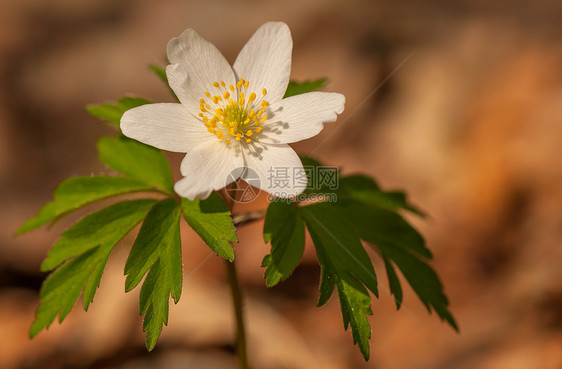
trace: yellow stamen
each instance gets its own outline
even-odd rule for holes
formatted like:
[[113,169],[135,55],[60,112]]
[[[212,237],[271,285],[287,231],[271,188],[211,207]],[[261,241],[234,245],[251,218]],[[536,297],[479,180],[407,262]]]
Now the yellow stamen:
[[[228,144],[235,140],[250,143],[255,138],[260,138],[256,135],[264,128],[260,125],[267,119],[265,113],[270,103],[260,98],[260,103],[259,110],[250,108],[257,99],[256,92],[248,92],[249,82],[241,77],[235,84],[226,85],[225,81],[212,82],[212,86],[220,91],[217,95],[211,95],[208,90],[203,93],[209,100],[209,104],[205,98],[199,99],[200,109],[199,117],[203,122],[207,130],[214,135],[220,140]],[[262,91],[264,97],[267,93],[265,88]]]

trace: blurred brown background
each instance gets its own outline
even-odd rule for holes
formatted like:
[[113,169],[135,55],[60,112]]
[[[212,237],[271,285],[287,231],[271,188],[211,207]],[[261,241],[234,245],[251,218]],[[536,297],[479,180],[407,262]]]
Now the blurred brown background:
[[[315,308],[319,272],[311,246],[292,279],[272,289],[265,288],[259,262],[268,249],[261,240],[261,222],[240,231],[239,267],[246,291],[252,362],[255,368],[387,368],[391,369],[458,368],[562,368],[562,153],[562,2],[555,0],[520,2],[482,0],[407,2],[354,0],[220,1],[0,0],[0,340],[0,368],[234,368],[230,297],[224,281],[223,265],[188,228],[183,231],[184,287],[180,304],[171,307],[170,322],[153,353],[146,354],[138,309],[138,291],[124,295],[123,265],[132,239],[128,238],[114,251],[91,310],[85,314],[79,305],[61,326],[57,323],[30,342],[27,335],[44,275],[37,270],[49,247],[71,220],[14,239],[13,231],[51,198],[51,192],[61,180],[74,175],[108,172],[96,159],[95,140],[112,132],[83,111],[85,103],[110,101],[129,93],[156,101],[172,101],[165,87],[145,68],[149,63],[163,64],[166,41],[190,26],[216,45],[231,63],[248,37],[265,21],[282,20],[290,25],[294,37],[293,78],[298,80],[327,76],[331,81],[325,90],[343,92],[347,98],[346,110],[338,122],[327,126],[322,135],[294,146],[302,153],[309,153],[329,164],[342,166],[345,173],[359,171],[375,176],[384,188],[406,189],[414,203],[432,215],[428,221],[412,220],[426,237],[462,332],[458,335],[427,312],[407,286],[404,308],[397,312],[388,293],[383,265],[374,258],[381,284],[381,299],[374,301],[372,361],[364,363],[348,332],[343,331],[337,298],[322,308]],[[403,62],[402,67],[362,105],[366,96]],[[176,168],[182,156],[169,155]],[[338,125],[338,129],[330,139],[322,143]]]

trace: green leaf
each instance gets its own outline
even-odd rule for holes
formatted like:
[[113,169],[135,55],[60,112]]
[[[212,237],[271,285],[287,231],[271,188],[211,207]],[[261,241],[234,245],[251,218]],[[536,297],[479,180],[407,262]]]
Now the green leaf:
[[397,309],[401,307],[403,296],[402,289],[394,267],[389,259],[383,256],[384,261],[390,288],[390,292],[394,297]]
[[165,68],[162,67],[157,65],[150,65],[149,68],[152,71],[165,83],[174,98],[179,102],[179,100],[176,95],[175,93],[170,86],[168,82],[167,76]]
[[81,207],[93,202],[113,196],[135,192],[151,190],[146,184],[133,179],[109,176],[93,176],[91,177],[78,177],[65,180],[54,190],[54,200],[48,203],[41,208],[37,216],[25,222],[16,232],[16,234],[21,234],[37,228],[49,222],[57,219]]
[[233,224],[230,212],[224,203],[216,193],[212,193],[208,199],[202,201],[198,199],[192,201],[182,197],[182,203],[183,215],[186,221],[211,249],[220,256],[230,261],[234,260],[234,250],[231,244],[233,242],[239,242],[236,233],[236,229]]
[[161,79],[162,81],[168,85],[167,75],[165,70],[163,67],[156,65],[149,65],[149,69],[155,73],[157,77]]
[[314,80],[301,82],[291,81],[289,83],[286,91],[284,97],[285,98],[296,95],[314,91],[323,87],[327,80],[325,77],[320,79]]
[[182,213],[179,205],[174,199],[165,199],[155,204],[146,217],[128,258],[125,267],[126,281],[125,286],[127,292],[134,288],[148,272],[140,292],[140,313],[145,315],[143,329],[146,333],[146,346],[149,351],[153,349],[162,330],[163,324],[168,324],[169,298],[171,294],[176,304],[179,300],[181,295],[182,281],[182,265],[179,220]]
[[358,344],[361,352],[364,356],[365,360],[369,359],[370,353],[369,340],[371,337],[371,328],[367,316],[372,315],[371,304],[371,300],[368,292],[363,285],[353,278],[345,277],[337,279],[338,292],[344,323],[344,327],[347,331],[348,326],[351,326],[351,330],[354,344]]
[[156,201],[148,199],[141,199],[117,203],[93,214],[89,215],[64,232],[50,251],[47,258],[40,267],[44,271],[51,270],[63,264],[48,277],[41,288],[40,297],[41,304],[37,310],[36,316],[29,333],[32,338],[44,328],[48,328],[58,314],[60,323],[71,310],[83,289],[83,306],[86,311],[94,297],[95,291],[99,285],[102,273],[108,258],[115,245],[137,224],[143,219]]
[[402,248],[413,251],[424,257],[429,258],[433,257],[430,251],[425,245],[425,241],[417,231],[399,215],[395,212],[369,205],[355,200],[338,198],[338,202],[334,204],[342,212],[342,216],[347,220],[358,233],[361,238],[375,245],[383,244],[393,247]]
[[333,273],[326,268],[321,268],[321,277],[319,289],[319,296],[317,304],[318,307],[322,306],[327,303],[332,295],[335,288],[336,283],[336,279]]
[[[424,258],[431,258],[431,253],[425,246],[423,238],[402,218],[397,214],[388,210],[374,207],[352,200],[339,201],[337,205],[341,213],[361,238],[373,245],[382,252],[383,258],[391,260],[398,267],[420,299],[429,310],[434,309],[440,318],[448,322],[454,329],[459,330],[452,315],[448,310],[448,301],[444,293],[443,288],[435,271],[425,262]],[[385,260],[388,275],[391,286],[391,291],[395,295],[397,307],[401,305],[402,294],[396,274],[390,263]]]
[[169,165],[165,155],[160,150],[123,136],[115,138],[109,137],[104,137],[97,141],[99,157],[102,162],[114,170],[127,176],[142,182],[150,187],[155,186],[166,192],[170,195],[174,195],[173,183],[173,179]]
[[304,224],[303,220],[294,204],[280,199],[271,202],[267,210],[264,226],[264,239],[266,243],[271,241],[271,252],[261,265],[267,268],[265,272],[266,285],[269,287],[276,285],[281,280],[287,279],[296,267],[303,255],[305,244],[305,239]]
[[120,120],[125,111],[129,110],[129,109],[151,103],[147,100],[142,98],[128,97],[120,98],[116,103],[110,103],[98,105],[94,104],[88,105],[86,107],[87,112],[93,116],[110,123],[111,126],[118,128],[120,124]]
[[371,336],[371,329],[366,316],[372,314],[370,309],[371,299],[364,285],[378,296],[376,275],[368,255],[364,249],[358,237],[352,229],[329,204],[319,203],[299,209],[304,219],[314,244],[322,271],[322,276],[320,290],[319,305],[325,303],[329,298],[335,286],[337,286],[345,329],[350,325],[354,343],[357,343],[365,359],[369,359],[369,340]]
[[408,282],[429,311],[434,310],[441,319],[447,322],[458,332],[459,329],[454,318],[448,309],[449,302],[443,291],[443,287],[436,273],[423,259],[403,248],[393,247],[383,243],[375,246],[382,252],[383,256],[393,261],[401,271]]
[[340,179],[339,186],[338,196],[345,198],[351,198],[362,202],[368,204],[394,211],[402,209],[410,211],[422,216],[425,214],[417,209],[407,201],[405,193],[396,191],[384,192],[380,188],[372,178],[362,175],[351,175]]
[[316,177],[317,169],[315,168],[322,167],[322,164],[315,159],[305,156],[299,156],[307,175],[307,184],[306,188],[304,192],[305,195],[309,195],[313,193],[318,193],[323,190],[317,186],[318,181]]
[[359,238],[352,229],[328,203],[318,203],[311,205],[299,208],[307,227],[313,239],[321,266],[329,266],[337,275],[341,272],[348,273],[359,280],[366,285],[368,289],[378,296],[376,275],[369,257],[362,245]]

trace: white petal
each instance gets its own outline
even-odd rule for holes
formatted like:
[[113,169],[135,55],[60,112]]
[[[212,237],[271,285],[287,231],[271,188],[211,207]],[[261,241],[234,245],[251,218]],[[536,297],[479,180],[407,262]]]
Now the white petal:
[[222,95],[219,90],[213,87],[211,83],[224,81],[226,85],[235,84],[235,77],[232,69],[224,57],[215,46],[203,38],[193,29],[187,29],[178,37],[171,39],[167,46],[167,54],[170,64],[166,69],[169,84],[178,97],[182,104],[186,105],[196,117],[199,113],[199,99],[205,98],[205,91],[209,91],[213,95]]
[[279,22],[270,22],[261,26],[246,44],[239,54],[234,64],[233,68],[238,78],[242,78],[249,81],[249,92],[255,92],[259,97],[264,87],[267,91],[267,95],[265,99],[271,103],[279,102],[283,97],[289,81],[291,66],[292,40],[289,28],[285,23]]
[[184,178],[177,182],[174,187],[175,191],[181,196],[192,200],[196,198],[204,199],[208,197],[212,191],[218,190],[233,182],[238,177],[229,175],[232,173],[240,173],[239,168],[244,167],[244,160],[242,154],[236,150],[236,145],[228,145],[214,137],[214,140],[209,141],[197,146],[187,153],[181,164],[180,170]]
[[246,166],[251,170],[246,171],[242,178],[245,180],[255,179],[256,174],[260,181],[251,181],[252,185],[259,183],[259,188],[277,197],[286,198],[299,195],[306,189],[307,181],[303,166],[296,152],[289,146],[285,144],[279,145],[260,145],[254,144],[253,148],[257,149],[257,152],[244,151],[244,157],[246,162]]
[[337,119],[337,114],[343,113],[345,102],[345,96],[339,93],[317,92],[312,92],[294,96],[284,99],[280,102],[270,107],[268,113],[273,115],[263,124],[264,128],[256,139],[264,143],[292,143],[307,139],[320,133],[324,126],[324,123],[333,122]]
[[206,130],[203,122],[194,117],[183,105],[171,103],[160,103],[143,105],[126,111],[122,116],[120,126],[124,135],[160,149],[177,152],[187,152],[193,147],[201,143],[212,139],[214,136]]

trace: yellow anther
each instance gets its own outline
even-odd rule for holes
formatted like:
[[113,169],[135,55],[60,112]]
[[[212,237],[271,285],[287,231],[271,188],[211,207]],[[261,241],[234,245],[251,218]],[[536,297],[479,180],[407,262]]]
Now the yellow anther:
[[[249,82],[241,77],[235,84],[226,85],[224,81],[212,82],[212,86],[219,89],[219,93],[213,96],[207,90],[204,95],[210,100],[208,104],[205,98],[199,99],[201,113],[198,114],[200,118],[209,132],[215,135],[219,140],[229,144],[234,140],[239,141],[243,140],[247,143],[252,142],[252,138],[264,128],[260,125],[268,119],[265,113],[269,105],[269,103],[261,98],[259,109],[249,109],[257,99],[256,92],[248,92]],[[264,97],[267,93],[265,88],[262,91]],[[212,110],[209,104],[213,105]]]

